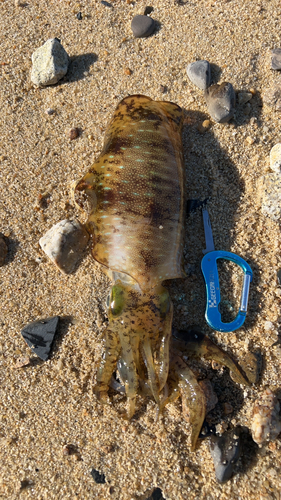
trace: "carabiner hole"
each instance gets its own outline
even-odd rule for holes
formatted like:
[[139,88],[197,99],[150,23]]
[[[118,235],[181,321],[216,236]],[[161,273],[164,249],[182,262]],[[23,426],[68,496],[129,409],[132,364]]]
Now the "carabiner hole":
[[243,281],[243,276],[244,274],[242,268],[238,265],[228,260],[221,258],[217,260],[217,267],[219,276],[220,292],[221,301],[219,307],[222,322],[227,323],[232,322],[236,317],[239,311]]

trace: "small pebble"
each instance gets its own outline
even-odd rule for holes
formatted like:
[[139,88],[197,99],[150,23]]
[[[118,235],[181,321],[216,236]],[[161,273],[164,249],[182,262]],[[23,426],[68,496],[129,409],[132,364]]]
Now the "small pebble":
[[137,15],[133,17],[131,24],[131,28],[135,37],[137,38],[146,37],[150,36],[154,31],[156,26],[155,22],[152,18],[145,15]]
[[274,328],[272,327],[274,326],[272,322],[270,321],[266,321],[264,324],[264,328],[267,332],[268,331],[270,330]]
[[152,6],[147,6],[146,8],[145,6],[144,15],[148,15],[152,13],[154,9],[153,8]]
[[65,50],[57,38],[53,38],[48,40],[32,54],[32,62],[31,79],[34,84],[40,87],[55,84],[64,77],[67,72],[69,64],[69,57]]
[[238,103],[239,105],[243,105],[247,103],[252,99],[253,95],[251,92],[240,92],[238,95]]
[[281,48],[277,48],[273,50],[272,51],[271,68],[271,69],[276,70],[281,70]]
[[27,357],[23,357],[17,358],[17,359],[15,363],[14,368],[18,369],[24,367],[24,366],[28,366],[30,363],[30,357],[25,356]]
[[66,220],[61,221],[55,225],[39,240],[39,244],[45,253],[61,272],[68,274],[74,271],[76,265],[87,244],[89,237],[88,233],[78,221],[71,221],[66,219]]
[[162,492],[160,488],[155,488],[151,495],[144,500],[165,500],[162,494]]
[[205,120],[200,124],[198,124],[197,128],[200,133],[204,133],[209,129],[211,124],[210,120]]
[[105,475],[101,473],[97,470],[93,468],[91,471],[91,474],[94,480],[97,484],[104,484],[106,483],[105,479]]
[[188,76],[192,83],[196,85],[200,90],[206,90],[210,86],[211,80],[211,67],[209,62],[205,60],[201,60],[189,64],[186,69]]
[[0,267],[4,265],[8,251],[8,248],[3,235],[0,232]]
[[160,92],[162,93],[166,93],[168,89],[167,90],[167,86],[163,85],[160,85]]
[[59,315],[51,318],[39,320],[40,321],[33,322],[27,325],[22,329],[21,333],[24,339],[33,352],[41,359],[45,361],[48,360],[51,349],[52,344],[57,330],[59,319]]
[[271,149],[270,154],[270,166],[272,170],[278,174],[281,174],[281,143],[278,143]]
[[230,479],[233,473],[233,469],[239,458],[241,451],[240,428],[235,428],[222,434],[222,436],[210,436],[210,450],[214,463],[216,478],[219,483],[223,483]]
[[245,140],[245,143],[248,145],[252,145],[255,141],[252,137],[248,136]]
[[280,268],[277,272],[277,277],[278,285],[281,286],[281,270]]
[[125,68],[124,70],[124,74],[130,76],[132,74],[132,70],[129,68]]
[[267,441],[272,441],[276,439],[281,430],[281,422],[279,413],[280,407],[278,400],[274,393],[269,388],[268,387],[254,403],[252,421],[251,426],[252,438],[260,447]]
[[113,5],[105,0],[101,0],[101,4],[107,7],[111,7],[109,8],[113,7]]
[[276,111],[281,111],[281,86],[277,84],[273,84],[272,86],[266,89],[265,90],[263,96],[263,100],[266,105],[273,108]]
[[82,13],[80,12],[78,12],[76,16],[78,20],[82,20]]
[[55,110],[51,108],[49,108],[44,112],[49,115],[53,115],[55,112]]
[[211,86],[205,92],[205,96],[206,102],[209,112],[211,116],[215,121],[219,123],[223,123],[227,122],[232,118],[234,114],[235,100],[235,93],[232,84],[224,81],[221,85],[216,84]]
[[79,129],[77,128],[72,128],[71,130],[70,128],[69,135],[70,140],[73,140],[79,137]]

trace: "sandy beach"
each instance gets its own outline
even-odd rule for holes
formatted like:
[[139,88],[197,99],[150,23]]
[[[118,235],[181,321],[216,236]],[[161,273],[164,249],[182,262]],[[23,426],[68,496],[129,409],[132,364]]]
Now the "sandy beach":
[[[281,437],[259,449],[248,432],[254,402],[268,386],[281,400],[280,289],[276,275],[281,266],[279,224],[262,214],[262,178],[270,172],[269,154],[272,147],[281,140],[280,111],[265,103],[269,87],[281,85],[281,72],[271,70],[271,50],[281,46],[280,33],[281,6],[278,0],[193,0],[187,1],[155,0],[149,5],[142,0],[110,0],[110,7],[96,0],[23,0],[18,5],[12,0],[1,0],[1,82],[0,91],[1,121],[0,230],[8,246],[8,256],[0,271],[0,499],[73,500],[145,500],[157,486],[166,500],[216,499],[281,500]],[[38,241],[54,224],[66,218],[83,220],[70,195],[70,185],[88,170],[101,150],[106,126],[120,100],[131,94],[144,94],[156,100],[174,101],[184,109],[183,145],[186,170],[187,199],[209,200],[208,205],[216,248],[238,253],[251,265],[254,277],[250,290],[248,314],[244,326],[233,333],[220,333],[209,328],[204,319],[205,285],[199,269],[205,245],[201,210],[186,217],[184,260],[188,278],[167,282],[175,310],[173,326],[180,330],[194,324],[239,362],[248,351],[261,353],[263,361],[259,382],[251,387],[239,386],[231,380],[228,369],[215,370],[208,361],[189,361],[199,379],[209,378],[218,397],[218,404],[208,416],[208,422],[223,431],[238,425],[243,427],[244,451],[235,468],[233,478],[224,484],[217,483],[207,438],[192,454],[189,445],[190,427],[182,416],[181,401],[168,405],[157,422],[155,401],[138,397],[136,414],[129,423],[120,416],[125,404],[123,396],[112,393],[112,406],[101,406],[93,393],[98,362],[101,356],[103,333],[107,325],[106,302],[110,282],[94,263],[89,250],[85,252],[76,271],[69,275],[60,274],[41,249]],[[187,64],[204,58],[212,64],[212,75],[214,83],[231,82],[237,94],[249,91],[253,96],[247,104],[237,102],[234,118],[227,124],[216,123],[210,118],[202,91],[191,83],[186,73]],[[58,37],[70,57],[70,70],[58,84],[44,88],[35,88],[30,79],[32,53],[47,40]],[[50,359],[44,363],[34,355],[21,336],[21,329],[30,322],[57,315],[61,318]],[[150,14],[157,23],[156,31],[149,38],[134,38],[130,25],[134,15],[143,14],[147,4],[155,10]],[[241,276],[230,266],[222,270],[226,295],[239,302]],[[92,468],[105,475],[105,484],[97,484],[91,475]],[[17,369],[18,359],[27,356],[31,358],[29,365]],[[69,129],[79,128],[79,138],[70,141]],[[209,128],[202,130],[204,120],[210,120]],[[226,412],[226,402],[231,405],[232,411]],[[48,108],[55,110],[51,116],[45,112]]]

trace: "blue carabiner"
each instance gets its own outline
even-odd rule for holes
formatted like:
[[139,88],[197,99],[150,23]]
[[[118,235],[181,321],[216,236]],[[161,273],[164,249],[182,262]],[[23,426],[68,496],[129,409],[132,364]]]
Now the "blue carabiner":
[[[206,253],[201,262],[201,269],[205,280],[207,297],[205,314],[205,318],[209,326],[215,330],[222,332],[230,332],[235,330],[242,326],[245,320],[246,316],[248,301],[250,283],[252,280],[253,274],[250,266],[244,259],[233,253],[225,251],[214,251],[216,250]],[[226,323],[222,322],[219,308],[220,302],[220,291],[219,278],[217,266],[217,259],[223,259],[231,261],[239,265],[243,269],[244,273],[241,301],[239,311],[236,317],[232,322]]]

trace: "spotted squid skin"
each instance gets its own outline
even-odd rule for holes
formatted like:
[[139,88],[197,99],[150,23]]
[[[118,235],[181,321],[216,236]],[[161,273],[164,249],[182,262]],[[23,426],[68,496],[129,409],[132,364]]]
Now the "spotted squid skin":
[[[137,393],[152,394],[160,410],[166,405],[181,396],[184,416],[188,405],[192,428],[190,449],[194,450],[206,411],[205,397],[194,375],[180,357],[170,352],[173,306],[167,290],[162,284],[164,280],[184,277],[183,262],[183,237],[185,213],[184,172],[181,133],[183,121],[183,113],[180,107],[170,102],[154,101],[143,95],[134,95],[124,99],[118,105],[106,131],[103,150],[92,167],[74,186],[74,200],[88,215],[86,226],[92,237],[92,251],[94,259],[101,264],[113,283],[108,300],[108,327],[104,333],[102,357],[97,372],[95,393],[100,401],[109,403],[108,392],[113,373],[117,370],[127,397],[127,415],[130,419],[134,415]],[[190,351],[209,356],[214,355],[236,373],[239,383],[244,382],[243,375],[225,353],[216,349],[205,337],[189,338]]]
[[94,236],[92,253],[95,260],[111,270],[128,274],[137,282],[142,290],[152,289],[163,280],[184,277],[183,264],[183,234],[185,210],[184,173],[181,133],[183,118],[182,108],[170,102],[154,101],[145,96],[135,95],[125,98],[118,106],[106,131],[103,149],[99,157],[87,174],[80,180],[75,189],[76,202],[89,213],[88,228],[92,229]]

